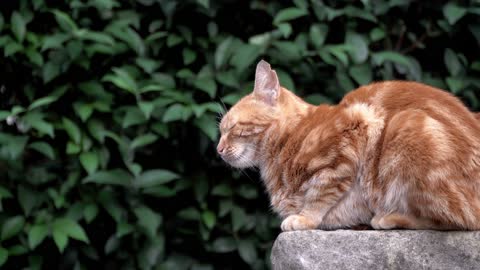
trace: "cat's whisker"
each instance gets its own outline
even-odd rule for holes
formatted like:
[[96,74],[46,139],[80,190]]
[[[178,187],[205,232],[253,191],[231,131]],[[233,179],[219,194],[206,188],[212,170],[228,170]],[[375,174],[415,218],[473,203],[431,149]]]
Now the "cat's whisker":
[[219,97],[219,99],[221,103],[221,104],[223,107],[222,116],[229,110],[227,108],[221,97]]
[[219,106],[221,110],[222,111],[218,111],[217,120],[220,122],[224,116],[227,112],[228,110],[225,104],[221,98],[219,97],[220,102],[218,102],[216,103],[220,105]]
[[[253,163],[249,158],[248,160],[245,156],[241,155],[240,157],[239,155],[239,159],[240,159],[242,163],[244,162],[248,164],[250,166],[248,167],[253,167]],[[253,182],[255,182],[245,171],[244,169],[239,168],[239,171],[243,174],[249,179]]]

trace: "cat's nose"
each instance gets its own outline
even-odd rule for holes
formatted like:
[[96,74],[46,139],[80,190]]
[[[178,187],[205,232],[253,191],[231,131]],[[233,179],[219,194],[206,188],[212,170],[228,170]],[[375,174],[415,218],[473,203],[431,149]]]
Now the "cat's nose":
[[217,149],[218,154],[223,155],[225,150],[225,148],[223,144],[218,144]]

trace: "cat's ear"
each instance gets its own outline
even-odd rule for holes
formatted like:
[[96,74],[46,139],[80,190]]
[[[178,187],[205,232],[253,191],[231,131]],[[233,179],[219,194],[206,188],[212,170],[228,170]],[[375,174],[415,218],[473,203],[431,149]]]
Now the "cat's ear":
[[272,106],[276,105],[280,92],[280,85],[278,77],[275,71],[271,69],[270,64],[263,60],[261,60],[257,65],[256,69],[254,89],[254,94],[255,98],[264,102]]

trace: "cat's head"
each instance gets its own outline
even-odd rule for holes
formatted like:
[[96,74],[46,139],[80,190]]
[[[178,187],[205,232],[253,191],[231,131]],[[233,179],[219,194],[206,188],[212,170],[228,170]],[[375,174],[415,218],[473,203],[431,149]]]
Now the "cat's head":
[[217,151],[222,158],[233,167],[242,168],[258,166],[260,154],[259,144],[266,130],[277,120],[281,117],[282,111],[281,97],[287,90],[281,88],[277,75],[267,62],[261,60],[257,65],[256,69],[254,89],[252,93],[244,97],[228,111],[222,119],[220,125],[220,129],[221,137],[217,147]]

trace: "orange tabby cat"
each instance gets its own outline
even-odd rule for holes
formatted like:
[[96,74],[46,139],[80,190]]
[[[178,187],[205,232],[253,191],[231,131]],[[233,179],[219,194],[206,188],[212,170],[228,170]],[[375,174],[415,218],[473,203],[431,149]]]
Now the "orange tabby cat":
[[420,83],[393,81],[376,83],[361,87],[345,96],[339,104],[334,106],[326,105],[315,106],[308,104],[280,85],[277,75],[267,62],[261,60],[257,67],[253,93],[240,100],[223,118],[220,125],[221,137],[217,149],[222,158],[236,168],[258,167],[269,194],[273,208],[283,219],[281,226],[283,231],[312,229],[319,228],[325,229],[346,228],[362,224],[369,224],[376,229],[404,228],[409,229],[455,229],[476,230],[480,228],[480,117],[472,113],[456,98],[448,93]]

